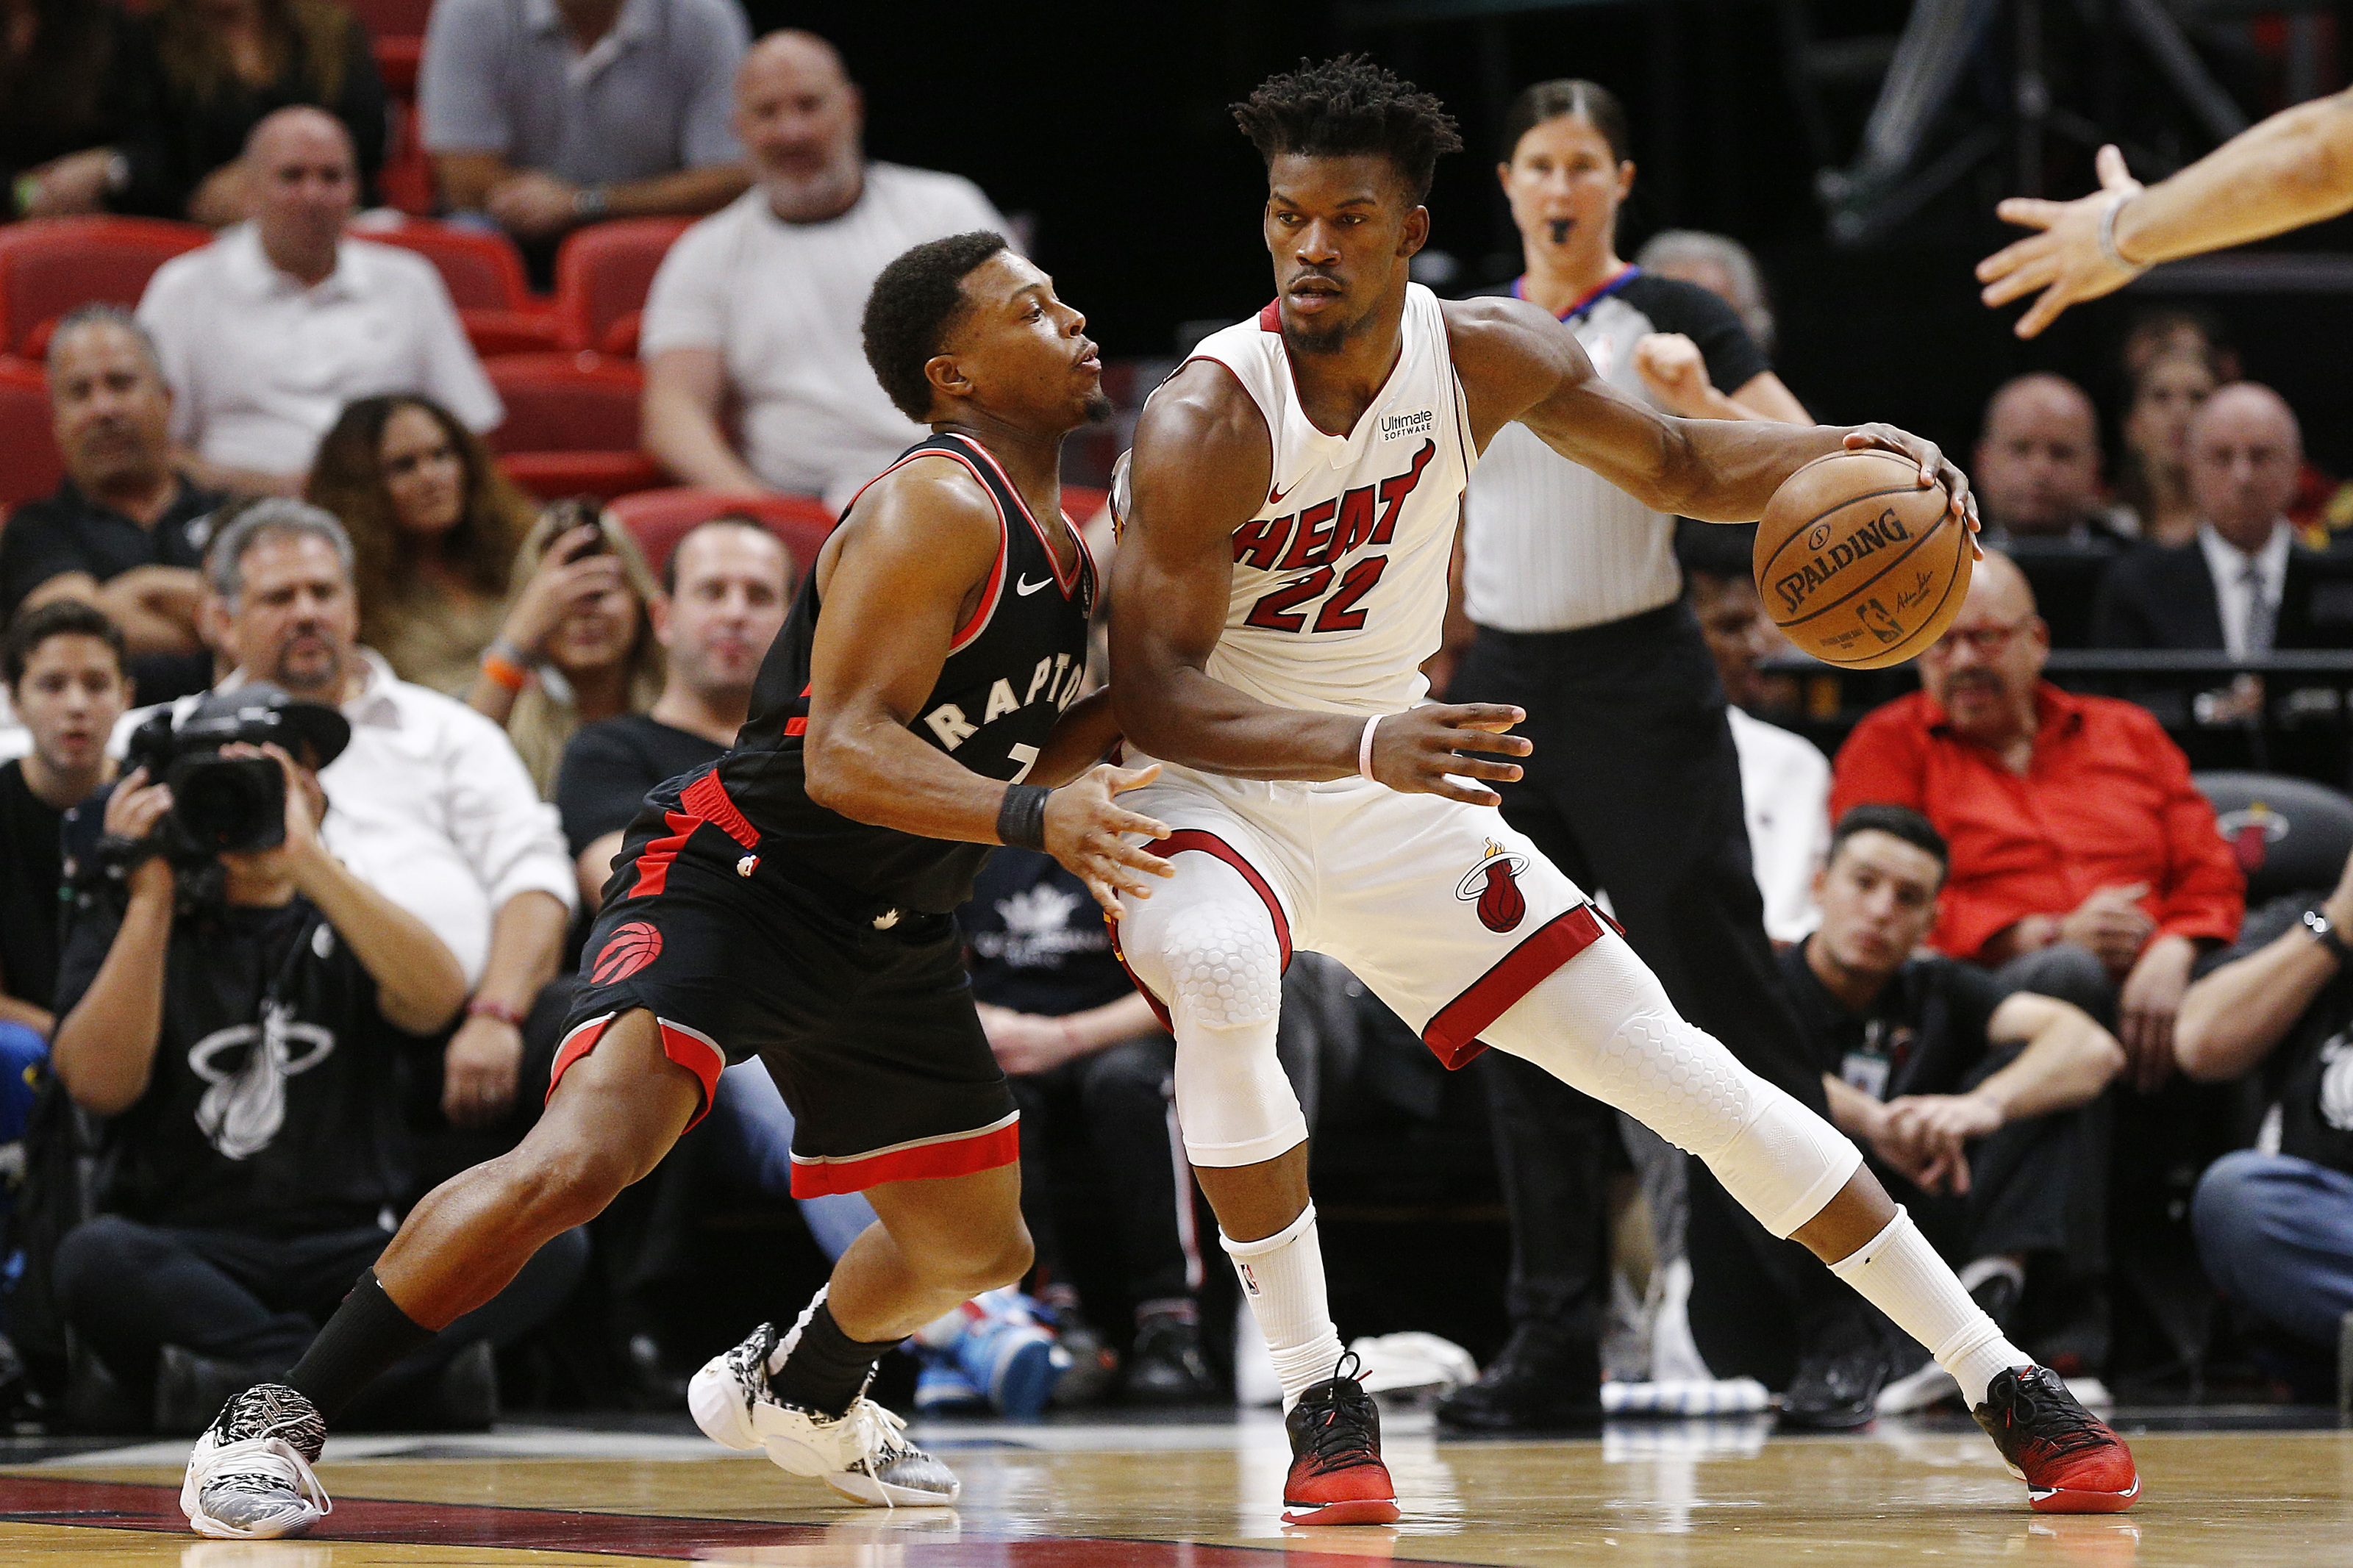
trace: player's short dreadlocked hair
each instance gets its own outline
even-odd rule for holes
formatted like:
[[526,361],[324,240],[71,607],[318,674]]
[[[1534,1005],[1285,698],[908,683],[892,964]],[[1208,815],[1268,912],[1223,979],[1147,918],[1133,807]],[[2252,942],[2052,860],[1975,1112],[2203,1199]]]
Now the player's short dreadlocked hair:
[[936,354],[966,301],[960,289],[964,279],[1008,246],[1003,236],[985,229],[951,236],[915,246],[892,261],[878,276],[864,308],[862,321],[863,352],[881,387],[898,408],[918,422],[928,421],[934,395],[923,367]]
[[1303,59],[1297,71],[1270,78],[1231,110],[1241,129],[1270,164],[1276,155],[1343,156],[1375,153],[1386,155],[1407,179],[1418,203],[1428,195],[1438,156],[1461,149],[1457,125],[1438,99],[1361,55],[1345,55],[1317,65]]

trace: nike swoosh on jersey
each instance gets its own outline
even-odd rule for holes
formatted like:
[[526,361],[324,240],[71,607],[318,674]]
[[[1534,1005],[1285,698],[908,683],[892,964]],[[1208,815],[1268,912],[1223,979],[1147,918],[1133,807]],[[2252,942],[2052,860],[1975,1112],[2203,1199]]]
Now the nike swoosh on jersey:
[[1268,505],[1272,506],[1281,505],[1288,491],[1271,489],[1268,499]]
[[1050,576],[1034,583],[1029,581],[1024,577],[1017,581],[1017,596],[1027,596],[1050,585],[1053,580]]

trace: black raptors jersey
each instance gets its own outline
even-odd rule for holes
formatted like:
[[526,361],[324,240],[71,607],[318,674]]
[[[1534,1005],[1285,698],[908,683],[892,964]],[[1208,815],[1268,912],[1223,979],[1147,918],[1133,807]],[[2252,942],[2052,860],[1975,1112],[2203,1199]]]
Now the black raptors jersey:
[[[1078,694],[1086,657],[1088,623],[1097,590],[1093,563],[1082,542],[1074,574],[1061,573],[1048,537],[989,451],[968,437],[943,433],[910,447],[885,474],[920,457],[944,457],[964,464],[989,492],[999,515],[1001,545],[977,607],[955,636],[936,682],[909,728],[912,733],[982,776],[1014,783],[1026,775],[1060,715]],[[763,664],[737,747],[716,765],[724,789],[760,836],[763,851],[786,858],[794,870],[853,893],[930,913],[945,913],[965,901],[990,846],[934,839],[857,822],[812,802],[806,794],[804,757],[813,639],[821,607],[813,563],[794,607]]]

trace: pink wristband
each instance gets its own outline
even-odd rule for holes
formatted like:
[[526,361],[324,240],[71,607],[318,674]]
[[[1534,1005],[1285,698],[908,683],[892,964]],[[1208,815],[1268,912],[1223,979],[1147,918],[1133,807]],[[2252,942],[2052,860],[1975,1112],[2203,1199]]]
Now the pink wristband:
[[1367,780],[1376,780],[1371,767],[1372,752],[1377,727],[1388,715],[1375,715],[1366,721],[1361,735],[1358,751],[1358,770],[1360,776]]

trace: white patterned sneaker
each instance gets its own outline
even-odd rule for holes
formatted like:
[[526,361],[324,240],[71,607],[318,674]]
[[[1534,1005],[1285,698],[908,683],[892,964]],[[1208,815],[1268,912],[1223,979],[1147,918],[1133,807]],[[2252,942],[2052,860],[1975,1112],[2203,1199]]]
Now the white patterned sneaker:
[[947,1466],[905,1438],[903,1419],[861,1395],[842,1416],[832,1417],[777,1400],[768,1385],[769,1365],[784,1338],[772,1323],[763,1323],[746,1341],[706,1363],[689,1384],[689,1408],[699,1427],[713,1440],[736,1450],[764,1449],[772,1461],[789,1473],[819,1479],[843,1496],[868,1506],[944,1506],[957,1500],[961,1485]]
[[181,1498],[183,1512],[199,1533],[217,1538],[273,1539],[302,1533],[333,1507],[311,1468],[324,1446],[325,1420],[307,1397],[283,1384],[261,1384],[232,1397],[197,1443],[187,1466]]

